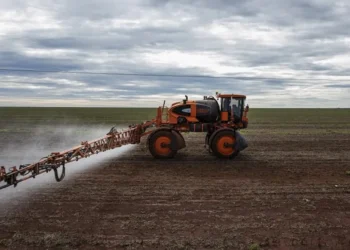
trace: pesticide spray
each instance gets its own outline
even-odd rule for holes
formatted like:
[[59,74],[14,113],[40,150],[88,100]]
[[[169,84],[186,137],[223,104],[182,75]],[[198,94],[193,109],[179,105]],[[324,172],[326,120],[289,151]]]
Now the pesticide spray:
[[[58,150],[62,150],[73,145],[79,144],[79,141],[95,138],[105,134],[109,131],[110,127],[100,126],[98,127],[82,126],[61,125],[53,129],[43,126],[38,126],[31,134],[30,138],[25,138],[25,142],[17,143],[10,145],[0,152],[1,162],[9,166],[20,163],[29,163],[38,161],[42,156]],[[44,174],[25,182],[20,183],[16,188],[9,188],[5,189],[0,192],[0,210],[5,208],[4,204],[7,204],[7,210],[12,203],[21,198],[21,202],[25,202],[29,194],[35,194],[36,191],[42,188],[49,188],[55,185],[53,174]],[[65,171],[66,179],[74,178],[74,175],[83,172],[100,167],[102,161],[110,160],[119,156],[127,152],[135,146],[133,145],[127,145],[96,155],[88,159],[83,159],[79,161],[74,161],[67,165]]]
[[[52,171],[57,182],[62,181],[66,174],[66,165],[97,154],[124,146],[128,145],[139,144],[142,136],[149,135],[152,131],[145,132],[147,129],[160,124],[161,114],[159,111],[156,119],[138,124],[130,125],[125,129],[121,130],[113,126],[106,135],[100,138],[89,141],[82,141],[78,146],[61,151],[55,151],[47,155],[48,149],[55,145],[55,149],[59,143],[66,146],[70,143],[72,138],[76,141],[80,138],[86,139],[87,130],[90,135],[94,135],[102,130],[94,127],[94,129],[79,126],[78,131],[85,128],[84,133],[79,135],[75,129],[71,127],[65,127],[58,132],[52,132],[52,127],[49,127],[49,136],[35,136],[35,138],[40,138],[35,147],[28,145],[27,141],[20,144],[23,150],[22,153],[18,153],[18,147],[9,147],[3,152],[2,157],[8,159],[8,163],[14,167],[6,168],[5,165],[0,166],[0,190],[13,186],[16,187],[21,183],[42,174],[47,173]],[[43,152],[44,148],[46,152],[46,156],[33,163],[17,165],[13,166],[13,161],[20,161],[23,157],[30,162],[38,155],[38,152]],[[36,133],[41,133],[40,126]],[[67,140],[61,140],[63,136]],[[8,155],[12,157],[10,161]],[[170,147],[169,143],[166,147]],[[83,137],[78,137],[83,135]],[[25,148],[23,149],[23,144]]]

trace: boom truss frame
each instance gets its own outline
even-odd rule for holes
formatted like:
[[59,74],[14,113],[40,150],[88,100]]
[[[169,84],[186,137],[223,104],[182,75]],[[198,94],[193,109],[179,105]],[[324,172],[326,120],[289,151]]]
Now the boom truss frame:
[[[6,172],[6,168],[3,166],[0,167],[0,183],[4,181],[4,185],[0,186],[0,190],[13,185],[15,188],[18,183],[22,182],[31,178],[34,178],[38,175],[49,172],[53,170],[55,174],[56,181],[61,181],[65,176],[65,168],[66,164],[88,157],[95,154],[120,147],[124,145],[140,143],[141,137],[150,133],[145,131],[147,128],[155,125],[156,119],[137,125],[130,125],[128,130],[119,132],[113,126],[106,136],[90,141],[83,141],[80,145],[61,152],[53,152],[36,163],[20,165],[18,169],[16,166],[10,168],[8,172]],[[58,170],[61,166],[62,171],[60,175],[58,174]]]

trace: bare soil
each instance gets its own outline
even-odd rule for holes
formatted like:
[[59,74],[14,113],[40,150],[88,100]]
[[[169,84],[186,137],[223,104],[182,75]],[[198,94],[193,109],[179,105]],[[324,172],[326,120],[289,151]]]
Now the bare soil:
[[99,168],[77,173],[71,179],[38,187],[25,199],[7,199],[5,205],[0,199],[0,249],[42,249],[46,248],[75,249],[259,249],[350,249],[350,176],[345,173],[350,170],[350,135],[349,130],[321,132],[316,125],[302,128],[302,134],[295,134],[298,129],[275,126],[271,129],[254,125],[245,134],[250,146],[234,160],[218,160],[204,149],[204,134],[184,134],[188,146],[179,152],[174,160],[154,160],[146,147],[145,140],[133,150],[122,155],[99,163]]

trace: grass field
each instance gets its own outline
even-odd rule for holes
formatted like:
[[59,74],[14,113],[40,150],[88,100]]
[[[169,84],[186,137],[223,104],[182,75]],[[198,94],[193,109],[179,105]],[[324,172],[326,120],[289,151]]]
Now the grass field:
[[[74,249],[247,249],[350,249],[350,134],[350,109],[252,109],[249,113],[249,126],[243,132],[250,146],[233,160],[218,160],[203,147],[205,133],[184,133],[187,147],[179,151],[175,159],[161,161],[153,159],[148,151],[144,137],[140,145],[118,149],[70,164],[67,168],[67,179],[57,184],[52,175],[38,177],[13,188],[0,191],[0,249],[41,249],[45,248]],[[103,136],[114,123],[122,126],[155,118],[156,109],[84,108],[0,108],[0,165],[12,166],[37,160],[51,152],[71,147],[83,140]]]
[[[156,108],[34,108],[0,107],[1,125],[16,124],[31,124],[35,123],[46,124],[56,123],[89,124],[106,124],[110,125],[117,124],[121,124],[138,123],[155,118],[156,114]],[[285,126],[302,124],[305,125],[305,122],[324,124],[331,124],[337,127],[344,127],[350,124],[350,109],[250,109],[249,115],[250,122],[252,126],[278,123],[280,127],[283,123]],[[338,121],[336,125],[334,121]]]

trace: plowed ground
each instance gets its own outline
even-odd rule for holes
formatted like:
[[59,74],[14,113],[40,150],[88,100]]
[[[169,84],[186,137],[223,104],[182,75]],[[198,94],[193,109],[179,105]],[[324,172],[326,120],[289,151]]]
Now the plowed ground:
[[350,139],[349,122],[330,121],[321,125],[304,120],[297,123],[290,122],[251,124],[245,133],[250,146],[233,160],[218,160],[207,152],[204,146],[204,134],[185,134],[187,148],[179,151],[175,159],[165,161],[152,159],[144,142],[120,156],[101,161],[97,169],[92,168],[85,172],[75,173],[73,177],[60,183],[45,184],[26,194],[27,199],[13,198],[1,203],[0,216],[0,249],[39,249],[48,248],[71,249],[253,249],[259,245],[259,249],[350,249],[350,176],[345,173],[350,170]]

